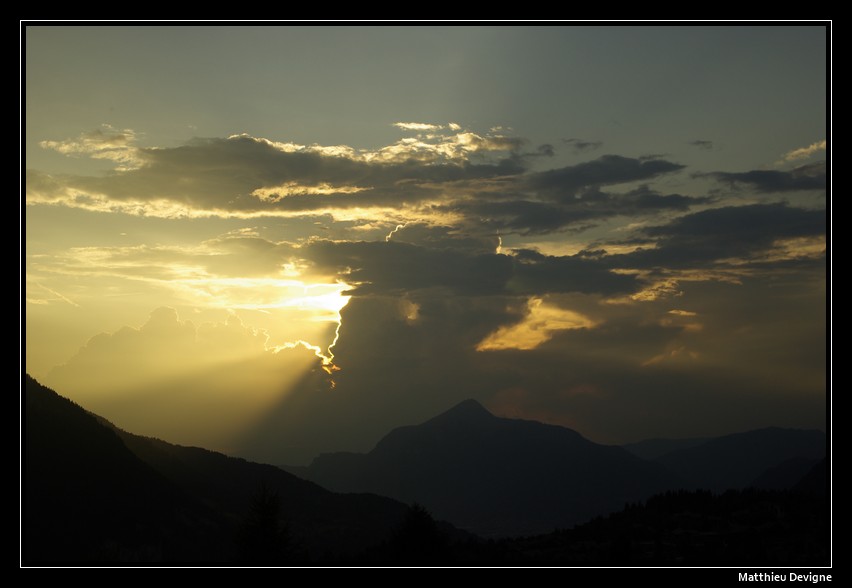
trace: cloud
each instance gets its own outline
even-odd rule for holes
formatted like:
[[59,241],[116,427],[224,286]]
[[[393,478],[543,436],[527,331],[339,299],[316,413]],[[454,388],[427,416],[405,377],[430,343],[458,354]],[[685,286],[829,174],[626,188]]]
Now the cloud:
[[397,208],[441,197],[434,190],[422,187],[427,184],[480,179],[521,173],[524,167],[509,153],[521,147],[523,140],[511,137],[482,135],[467,131],[433,138],[409,138],[377,150],[357,150],[343,146],[330,147],[297,145],[241,135],[223,139],[195,139],[177,148],[138,148],[134,152],[141,165],[118,174],[98,176],[51,175],[35,170],[27,170],[27,204],[57,204],[101,212],[118,212],[170,218],[181,217],[220,217],[294,216],[325,213],[343,209]]
[[[597,292],[609,295],[635,293],[641,286],[636,276],[614,273],[606,260],[582,256],[549,256],[520,248],[511,255],[497,254],[498,240],[495,236],[478,237],[455,233],[451,228],[412,224],[396,230],[386,243],[387,232],[377,241],[335,241],[314,238],[299,244],[269,241],[244,230],[230,233],[192,245],[148,245],[105,247],[76,247],[28,260],[28,280],[51,287],[71,278],[87,302],[96,289],[121,287],[132,292],[144,291],[200,308],[247,309],[277,311],[305,309],[304,314],[313,320],[336,321],[339,308],[345,303],[344,289],[357,296],[402,295],[415,291],[443,291],[468,296],[540,296],[549,292]],[[47,291],[32,287],[33,297]]]
[[176,310],[169,307],[162,307],[152,311],[146,322],[139,328],[125,327],[113,333],[105,333],[94,337],[65,365],[57,368],[56,373],[82,366],[90,368],[95,364],[116,362],[132,364],[140,369],[133,372],[134,377],[144,377],[143,371],[151,365],[160,364],[167,371],[194,371],[196,364],[216,363],[226,356],[252,355],[266,350],[267,334],[244,325],[236,315],[230,315],[225,323],[206,323],[197,328],[191,321],[181,321]]
[[516,249],[512,257],[514,270],[511,281],[506,285],[509,292],[517,294],[534,294],[568,292],[579,292],[609,295],[636,291],[641,285],[635,276],[611,272],[609,263],[596,259],[586,258],[580,255],[570,256],[548,256],[532,250]]
[[661,194],[644,185],[624,193],[608,193],[594,188],[581,190],[572,198],[566,198],[556,202],[527,199],[487,199],[469,200],[443,205],[438,209],[459,213],[465,218],[475,218],[477,223],[496,230],[515,231],[525,235],[553,232],[567,227],[587,228],[590,224],[620,215],[635,217],[666,211],[685,211],[694,206],[711,203],[714,199],[710,197],[690,197],[678,194]]
[[[663,267],[668,268],[729,266],[736,260],[740,261],[739,265],[769,261],[778,252],[778,245],[802,238],[824,238],[826,230],[826,214],[824,210],[803,209],[781,203],[723,207],[687,214],[666,224],[641,228],[639,233],[655,240],[655,246],[620,255],[609,256],[609,260],[624,267]],[[803,251],[804,258],[813,259],[813,251],[809,247]],[[789,259],[796,258],[796,252],[791,250]],[[793,241],[803,246],[805,242]]]
[[[561,296],[449,296],[439,291],[421,290],[403,297],[375,295],[355,297],[343,311],[343,328],[337,350],[341,368],[337,388],[332,394],[317,394],[310,379],[270,410],[244,440],[243,450],[249,454],[266,452],[271,463],[287,463],[289,459],[309,460],[319,451],[351,450],[368,451],[392,426],[420,422],[465,398],[476,397],[492,407],[503,397],[502,408],[517,417],[538,418],[573,427],[598,442],[623,442],[656,435],[677,437],[718,433],[719,422],[727,422],[731,432],[762,426],[808,422],[817,425],[824,416],[824,327],[825,297],[812,276],[802,276],[780,289],[769,280],[747,280],[741,284],[702,281],[686,283],[676,305],[702,318],[703,330],[690,328],[696,317],[671,313],[671,301],[659,300],[624,306],[602,305],[597,295],[572,294]],[[475,351],[491,335],[523,324],[524,344],[486,351]],[[547,329],[548,321],[529,321],[531,297],[544,300],[538,308],[553,309],[565,328]],[[572,311],[594,323],[594,327],[574,328],[582,321],[558,311]],[[411,306],[417,306],[416,320],[411,319]],[[352,420],[353,412],[369,416]],[[518,392],[506,401],[509,389]],[[314,426],[319,418],[325,427]]]
[[589,141],[577,138],[570,138],[568,139],[563,139],[563,142],[572,146],[575,153],[576,153],[598,150],[604,143],[600,141]]
[[549,144],[542,144],[537,147],[535,152],[526,154],[523,154],[528,157],[551,157],[555,156],[555,149],[553,145]]
[[687,349],[686,347],[681,345],[667,350],[651,358],[642,364],[644,366],[652,366],[665,363],[665,364],[687,362],[696,360],[700,357],[698,353]]
[[26,290],[26,301],[28,304],[47,305],[56,302],[61,302],[74,307],[80,307],[78,304],[59,292],[44,285],[28,276]]
[[442,125],[438,125],[426,123],[408,122],[397,122],[392,125],[403,130],[428,131],[434,131],[441,130],[447,128]]
[[714,145],[713,141],[697,139],[692,141],[688,142],[688,144],[699,149],[704,150],[713,150]]
[[[342,370],[336,374],[337,388],[330,392],[320,390],[312,373],[276,406],[266,412],[263,419],[244,435],[241,454],[262,456],[269,463],[291,463],[310,460],[319,452],[346,449],[367,451],[393,427],[423,420],[470,396],[476,396],[492,384],[484,380],[477,381],[474,357],[477,353],[474,348],[487,334],[506,322],[519,320],[523,313],[519,305],[515,312],[507,312],[507,306],[517,305],[513,299],[501,297],[448,296],[437,291],[420,291],[405,297],[373,295],[355,298],[342,312],[343,322],[340,340],[334,351]],[[365,415],[353,420],[352,414]],[[416,319],[411,310],[417,306]]]
[[281,266],[293,257],[292,247],[285,243],[276,244],[258,237],[244,235],[226,234],[195,245],[145,245],[98,247],[75,247],[49,256],[43,255],[31,262],[31,270],[39,271],[53,265],[60,267],[68,273],[113,275],[166,281],[186,279],[223,278],[288,277]]
[[319,240],[305,245],[302,249],[304,256],[322,269],[334,271],[355,287],[351,290],[354,295],[377,294],[400,294],[411,290],[441,288],[449,290],[457,294],[489,294],[502,293],[512,274],[512,261],[509,257],[493,254],[470,254],[458,250],[428,248],[395,241],[383,242],[335,242]]
[[582,225],[611,215],[590,209],[585,209],[581,206],[567,206],[535,200],[516,199],[490,201],[485,199],[466,201],[443,205],[441,210],[460,213],[463,218],[475,219],[476,224],[486,227],[491,231],[518,232],[524,235],[553,232],[565,227]]
[[529,350],[534,349],[551,338],[558,331],[593,327],[595,323],[585,316],[577,312],[546,303],[543,299],[532,297],[527,303],[528,313],[521,322],[510,326],[504,326],[491,333],[476,346],[477,351],[488,351],[510,349]]
[[[227,235],[190,248],[151,247],[134,250],[70,250],[63,271],[84,271],[152,281],[195,298],[260,307],[275,301],[245,296],[250,291],[266,295],[303,275],[349,283],[357,296],[439,289],[466,295],[540,296],[548,292],[593,292],[608,296],[627,295],[629,300],[654,300],[678,294],[677,280],[690,271],[744,271],[744,267],[820,259],[825,214],[779,205],[717,208],[680,216],[664,225],[659,220],[717,202],[711,197],[659,193],[646,182],[683,169],[682,165],[659,158],[633,158],[611,155],[553,170],[530,172],[520,163],[522,139],[453,129],[451,134],[425,134],[370,152],[343,146],[305,146],[240,135],[224,139],[197,139],[178,148],[137,150],[144,166],[101,177],[55,176],[29,170],[26,189],[30,203],[59,203],[91,210],[118,211],[159,216],[221,216],[232,217],[326,215],[335,220],[338,239],[290,243],[269,241],[248,235]],[[602,240],[574,256],[547,256],[518,245],[511,256],[496,255],[498,235],[525,235],[587,230],[619,216],[631,221],[620,242]],[[765,189],[796,189],[824,181],[824,164],[811,164],[789,172],[767,171],[711,174],[719,180]],[[127,145],[133,137],[90,137],[91,145]],[[390,157],[387,149],[431,154],[434,159]],[[640,182],[644,185],[621,191],[604,191],[605,187]],[[809,230],[793,231],[795,220],[812,223]],[[663,266],[681,277],[648,272]],[[374,242],[360,240],[371,231]]]
[[[523,161],[527,155],[553,155],[552,145],[541,145],[534,154],[521,154],[524,139],[493,133],[479,134],[461,129],[445,134],[418,135],[375,150],[360,150],[345,146],[297,145],[237,134],[226,139],[196,139],[176,148],[132,148],[136,164],[120,173],[101,176],[50,175],[36,170],[27,170],[27,204],[57,204],[88,210],[170,218],[249,218],[329,215],[340,221],[359,219],[368,223],[387,218],[395,210],[397,223],[422,222],[442,223],[436,212],[487,214],[488,200],[515,200],[521,219],[505,218],[512,205],[495,204],[495,225],[534,232],[548,231],[591,217],[608,216],[599,209],[617,205],[614,198],[588,193],[583,203],[569,202],[578,194],[604,186],[646,180],[681,169],[680,165],[657,159],[643,161],[611,155],[573,166],[537,173],[527,173]],[[106,135],[100,131],[59,149],[70,153],[113,154],[132,143],[133,133]],[[618,199],[648,210],[655,197],[648,193]],[[689,202],[678,197],[659,200],[657,208],[677,207]],[[552,210],[540,203],[557,201],[570,210]],[[482,198],[454,206],[441,203],[466,201],[471,193],[482,194]],[[543,222],[543,214],[560,222]]]
[[435,248],[414,245],[393,240],[386,242],[337,242],[317,240],[303,246],[299,252],[314,264],[314,270],[321,272],[336,272],[340,279],[354,286],[350,293],[354,296],[400,294],[416,290],[436,290],[471,296],[506,295],[539,295],[550,292],[584,292],[613,294],[633,291],[639,286],[634,276],[616,274],[599,261],[575,257],[551,257],[527,250],[518,250],[511,256],[492,253],[468,252],[463,249]]
[[529,174],[525,178],[525,187],[533,191],[546,200],[565,201],[573,198],[584,189],[648,180],[664,174],[672,173],[684,169],[683,165],[660,159],[642,160],[614,155],[604,155],[594,160],[558,169]]
[[826,190],[826,170],[825,161],[801,166],[789,171],[769,170],[756,170],[738,173],[720,172],[706,174],[720,181],[733,185],[746,185],[760,192],[776,192],[822,190]]
[[460,230],[458,225],[435,225],[419,222],[405,222],[407,223],[382,225],[382,231],[378,232],[377,236],[386,241],[393,241],[437,249],[450,249],[462,251],[468,254],[479,253],[494,253],[499,245],[499,238],[487,232]]
[[295,196],[334,195],[337,194],[352,194],[371,189],[369,187],[347,186],[334,186],[328,183],[321,183],[314,185],[301,185],[297,182],[286,182],[279,186],[260,188],[253,191],[252,195],[262,201],[277,202],[284,198]]
[[207,322],[197,325],[181,319],[173,308],[162,307],[153,311],[141,328],[124,327],[116,331],[93,336],[67,363],[54,368],[44,380],[73,399],[124,428],[176,442],[232,450],[229,444],[242,428],[279,397],[299,375],[319,368],[320,363],[311,350],[300,347],[279,351],[267,349],[267,332],[245,324],[233,313],[223,322]]
[[[395,123],[395,126],[404,130],[431,131],[426,133],[421,132],[412,137],[405,137],[393,144],[376,149],[356,149],[346,145],[323,146],[316,144],[309,146],[254,137],[247,134],[233,135],[228,139],[248,138],[271,146],[280,151],[288,153],[314,153],[330,157],[341,157],[355,161],[375,163],[399,163],[415,161],[426,162],[446,161],[459,163],[468,161],[472,155],[480,153],[516,151],[527,142],[523,139],[492,132],[481,134],[463,128],[454,123],[444,126],[421,123]],[[442,130],[450,130],[449,134],[437,133]]]
[[[741,421],[731,422],[732,431],[754,428],[755,418],[764,418],[766,423],[791,422],[801,418],[818,420],[824,391],[824,345],[819,316],[824,308],[824,293],[813,287],[809,278],[790,285],[780,300],[772,294],[777,289],[767,281],[751,281],[738,285],[703,282],[690,284],[682,299],[706,319],[704,330],[689,329],[686,325],[657,326],[642,322],[643,309],[665,309],[664,300],[626,308],[622,318],[611,315],[594,329],[563,330],[533,352],[507,350],[496,354],[481,354],[484,362],[492,355],[493,378],[503,380],[500,390],[519,389],[527,392],[527,401],[519,401],[517,416],[548,414],[550,421],[575,427],[596,440],[648,437],[636,429],[639,421],[652,430],[669,429],[669,436],[687,436],[708,425],[708,414],[715,419],[729,418],[733,410]],[[797,354],[803,339],[818,347],[807,359]],[[795,325],[786,328],[784,316],[796,316]],[[685,424],[684,419],[692,423],[674,435],[673,430]],[[788,363],[778,363],[778,354],[784,354]]]
[[[27,170],[27,202],[31,205],[61,205],[90,211],[170,218],[275,218],[325,217],[352,227],[386,227],[383,237],[397,225],[460,227],[477,239],[499,231],[532,234],[587,228],[607,218],[687,210],[690,206],[709,203],[711,198],[659,193],[645,185],[620,194],[602,192],[603,187],[650,180],[682,169],[682,165],[661,159],[635,159],[609,154],[581,164],[540,172],[528,172],[526,161],[533,156],[551,156],[554,148],[546,143],[530,154],[520,151],[526,140],[501,134],[501,129],[481,134],[448,126],[449,132],[425,132],[379,149],[367,150],[344,146],[300,145],[244,135],[195,140],[175,148],[133,148],[139,164],[136,168],[101,176],[50,175],[36,170]],[[128,145],[133,139],[132,131],[124,135],[90,137],[91,145]]]
[[308,271],[310,263],[298,254],[298,248],[286,242],[274,243],[241,230],[193,245],[98,247],[77,247],[54,253],[31,256],[27,264],[27,301],[40,307],[59,301],[57,288],[68,288],[61,300],[80,308],[81,315],[96,314],[101,324],[114,324],[106,317],[127,315],[133,309],[145,310],[155,300],[208,316],[212,313],[236,310],[247,313],[260,323],[269,338],[268,345],[271,350],[300,340],[328,365],[332,356],[329,351],[340,316],[339,311],[350,299],[342,293],[350,286],[327,275],[316,275]]
[[58,141],[50,140],[41,141],[39,144],[42,148],[54,150],[65,155],[86,155],[93,158],[111,160],[119,164],[116,170],[121,171],[138,168],[143,161],[139,154],[139,149],[132,145],[136,139],[136,133],[130,129],[119,130],[109,125],[103,125],[101,129],[83,133],[76,138]]
[[[625,441],[653,433],[675,435],[707,426],[707,414],[721,415],[720,403],[738,414],[762,414],[767,425],[816,415],[813,402],[801,400],[801,390],[819,391],[819,345],[826,337],[811,317],[824,313],[824,293],[817,290],[818,276],[784,275],[795,284],[776,290],[770,280],[716,281],[681,281],[678,298],[653,297],[623,305],[604,305],[609,296],[636,294],[654,278],[612,272],[617,267],[649,267],[631,255],[551,256],[520,248],[511,255],[495,255],[493,241],[480,247],[447,229],[412,224],[394,234],[390,242],[358,242],[309,240],[298,245],[268,241],[249,229],[225,234],[192,247],[90,248],[69,252],[86,263],[86,272],[103,265],[104,271],[178,271],[194,264],[211,273],[217,262],[238,278],[240,265],[263,259],[252,271],[263,277],[291,259],[303,271],[347,279],[357,295],[341,311],[342,325],[335,353],[337,389],[330,391],[314,353],[301,347],[273,352],[263,331],[233,317],[195,326],[168,310],[158,311],[144,327],[117,330],[87,345],[65,376],[49,381],[58,388],[68,380],[75,399],[129,429],[182,443],[202,445],[277,464],[310,459],[319,451],[368,450],[392,426],[419,421],[471,395],[486,401],[512,388],[527,391],[515,407],[517,416],[547,415],[551,422],[573,426],[597,441]],[[821,226],[807,211],[784,204],[763,208],[728,207],[688,214],[668,224],[651,224],[643,234],[670,256],[695,231],[708,241],[747,240],[754,230],[767,237],[754,241],[757,252],[767,243],[806,236]],[[102,374],[108,384],[97,394],[85,392],[93,374]],[[810,348],[787,358],[783,350],[804,342]],[[704,255],[683,263],[684,268],[707,266]],[[732,426],[753,427],[755,423],[744,416]],[[242,285],[247,293],[258,289],[250,278]],[[689,327],[701,316],[702,331]],[[353,413],[371,417],[352,421]]]
[[[716,172],[709,177],[728,184],[735,194],[703,193],[671,156],[599,155],[600,142],[570,138],[564,144],[590,161],[552,164],[553,145],[530,142],[502,127],[479,132],[457,124],[397,123],[400,139],[376,148],[296,143],[246,135],[196,139],[172,148],[138,147],[136,133],[109,128],[42,145],[59,153],[116,162],[113,172],[90,176],[26,171],[28,215],[86,220],[93,229],[89,242],[56,230],[58,240],[48,246],[40,235],[27,232],[28,341],[44,341],[62,327],[63,311],[86,317],[66,339],[75,347],[95,330],[104,328],[46,381],[131,430],[283,464],[296,455],[308,460],[319,451],[369,449],[390,427],[421,420],[469,396],[493,401],[505,409],[575,427],[598,441],[623,441],[644,436],[712,433],[708,414],[733,427],[818,420],[824,391],[826,211],[758,200],[747,192],[775,193],[826,188],[824,162],[785,171]],[[334,340],[335,390],[330,390],[322,359]],[[74,353],[66,347],[41,363],[51,366]],[[162,217],[169,221],[131,218],[109,213]],[[147,321],[132,321],[160,305]],[[104,213],[66,212],[59,206]]]
[[824,139],[808,146],[792,150],[783,155],[782,158],[784,162],[794,161],[811,157],[820,151],[825,151],[827,147],[827,141]]

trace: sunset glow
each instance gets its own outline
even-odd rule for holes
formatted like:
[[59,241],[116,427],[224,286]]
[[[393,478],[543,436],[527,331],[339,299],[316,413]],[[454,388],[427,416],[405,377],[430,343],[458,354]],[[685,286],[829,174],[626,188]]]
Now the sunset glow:
[[826,330],[830,130],[826,124],[826,39],[824,27],[485,26],[443,27],[33,26],[25,32],[24,368],[35,378],[128,430],[274,463],[307,463],[321,451],[367,451],[392,427],[421,421],[469,397],[500,414],[565,424],[602,443],[621,443],[648,437],[709,436],[767,426],[826,427]]

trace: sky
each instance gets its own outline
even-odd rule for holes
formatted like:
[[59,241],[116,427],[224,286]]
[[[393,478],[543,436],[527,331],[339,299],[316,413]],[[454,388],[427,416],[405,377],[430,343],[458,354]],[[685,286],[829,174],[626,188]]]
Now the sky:
[[26,26],[23,41],[25,353],[26,372],[128,431],[272,463],[301,464],[326,451],[368,451],[389,429],[423,420],[473,397],[497,415],[564,425],[599,443],[624,443],[646,438],[718,435],[768,426],[826,428],[827,34],[822,26],[127,26]]

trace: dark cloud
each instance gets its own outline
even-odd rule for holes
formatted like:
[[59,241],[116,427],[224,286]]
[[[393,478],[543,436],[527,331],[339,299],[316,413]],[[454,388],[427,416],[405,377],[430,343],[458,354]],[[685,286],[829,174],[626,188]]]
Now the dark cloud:
[[[520,154],[521,139],[461,133],[439,144],[401,143],[366,154],[347,147],[306,147],[241,136],[224,139],[196,139],[178,148],[134,149],[133,158],[142,162],[139,167],[98,177],[53,176],[30,170],[27,177],[28,198],[33,202],[58,203],[100,211],[118,211],[157,216],[228,215],[308,215],[380,207],[400,210],[399,217],[386,220],[395,224],[424,223],[431,214],[431,225],[453,223],[475,238],[500,232],[535,234],[586,228],[612,216],[646,215],[663,211],[686,211],[691,205],[711,202],[706,198],[661,194],[646,186],[622,194],[606,193],[602,187],[645,181],[683,169],[682,165],[659,158],[639,159],[610,155],[559,169],[533,173],[527,171],[527,156],[551,156],[554,146],[542,144],[535,153]],[[363,217],[366,224],[379,230],[381,221],[374,210]],[[574,138],[575,146],[587,143]]]
[[760,255],[771,250],[779,240],[807,237],[818,237],[826,233],[826,212],[822,210],[812,210],[793,207],[783,203],[775,203],[711,209],[683,216],[667,224],[642,229],[641,234],[656,240],[656,247],[609,258],[614,263],[621,263],[631,267],[661,266],[666,267],[705,267],[721,260],[735,259],[760,261]]
[[510,232],[515,231],[524,234],[548,233],[573,225],[586,224],[593,220],[607,216],[591,208],[574,207],[539,201],[518,199],[519,200],[493,201],[482,200],[449,204],[443,210],[461,212],[464,216],[492,231],[502,230]]
[[664,195],[651,189],[647,186],[642,186],[623,195],[605,195],[606,199],[611,202],[614,210],[618,210],[620,214],[628,214],[662,210],[683,211],[694,205],[707,204],[714,200],[710,197],[690,197],[677,194]]
[[553,145],[549,144],[542,144],[537,147],[535,155],[540,156],[553,157],[555,154],[555,149]]
[[414,223],[410,222],[403,225],[396,225],[401,227],[393,233],[389,239],[387,234],[385,240],[440,249],[450,248],[465,251],[469,253],[494,253],[499,243],[497,236],[492,234],[478,234],[474,232],[463,231],[456,227],[448,226],[434,226],[421,223]]
[[434,288],[443,288],[458,294],[491,294],[503,292],[504,286],[512,275],[512,263],[510,257],[493,254],[469,254],[455,249],[435,249],[398,242],[348,242],[314,241],[303,248],[305,256],[321,268],[337,271],[347,282],[357,284],[354,294],[401,294],[410,290]]
[[692,141],[688,142],[688,144],[702,150],[709,150],[713,149],[714,145],[713,141],[697,139]]
[[728,183],[732,185],[746,185],[760,192],[782,192],[791,191],[826,190],[826,169],[825,162],[818,162],[812,164],[804,165],[789,171],[769,170],[756,170],[738,173],[718,172],[707,174],[722,182]]
[[533,250],[517,250],[513,256],[514,272],[511,280],[507,286],[508,290],[513,293],[530,295],[543,293],[572,292],[594,293],[606,295],[636,291],[639,283],[634,276],[613,273],[608,270],[606,265],[594,260],[585,259],[579,256],[547,256]]
[[[821,426],[824,418],[825,297],[807,281],[799,281],[781,293],[769,282],[754,280],[738,285],[714,282],[690,283],[676,304],[695,311],[702,330],[660,324],[659,319],[669,316],[670,300],[625,307],[595,304],[600,322],[595,328],[560,331],[535,350],[474,351],[475,344],[499,326],[514,323],[523,316],[523,303],[506,297],[455,297],[426,292],[407,298],[375,296],[355,298],[342,310],[342,329],[335,357],[343,369],[335,375],[338,387],[330,393],[319,393],[322,383],[309,378],[280,401],[244,438],[243,452],[250,455],[266,451],[265,459],[274,463],[311,459],[319,451],[368,450],[392,427],[421,422],[466,398],[476,398],[503,415],[540,419],[572,427],[598,442],[621,442],[656,436],[682,437],[733,432],[764,426]],[[410,300],[419,306],[418,320],[406,320],[402,305]],[[648,365],[657,355],[665,359]]]
[[640,216],[662,211],[687,211],[691,206],[713,202],[711,197],[690,197],[677,194],[661,194],[645,186],[622,194],[608,193],[593,188],[578,192],[575,197],[558,202],[543,202],[535,200],[517,199],[493,201],[482,199],[449,204],[444,210],[459,212],[485,226],[496,230],[513,231],[525,234],[546,233],[566,228],[588,227],[590,223],[621,215],[630,216]]
[[[57,386],[85,390],[96,373],[104,389],[90,407],[137,423],[147,418],[157,427],[138,431],[180,442],[187,415],[199,411],[208,424],[248,409],[247,395],[263,391],[245,431],[230,431],[240,441],[222,448],[275,463],[341,449],[365,450],[392,427],[423,420],[470,396],[525,416],[572,426],[598,440],[626,441],[649,435],[718,434],[720,423],[733,428],[821,422],[825,388],[825,258],[819,239],[826,234],[826,212],[782,203],[733,206],[719,198],[664,192],[656,182],[685,168],[663,154],[634,158],[610,155],[549,171],[531,171],[556,149],[512,138],[462,133],[431,139],[425,134],[370,152],[345,147],[293,146],[244,136],[195,140],[178,148],[136,149],[129,137],[90,135],[52,147],[78,154],[107,152],[123,169],[97,178],[27,172],[27,191],[36,201],[143,214],[164,202],[195,212],[312,213],[311,220],[263,220],[254,231],[235,218],[228,229],[206,232],[191,243],[176,233],[196,220],[175,221],[175,233],[161,232],[182,245],[70,246],[51,268],[43,256],[28,261],[28,267],[83,282],[83,276],[103,275],[110,290],[118,279],[159,288],[191,285],[201,301],[228,287],[216,304],[267,303],[250,278],[266,277],[274,304],[286,299],[286,277],[292,275],[308,284],[342,281],[352,286],[334,349],[337,387],[331,391],[317,356],[303,346],[273,351],[264,332],[234,318],[197,327],[166,308],[156,311],[145,325],[95,337],[55,375]],[[785,171],[716,172],[708,176],[732,186],[762,192],[826,189],[824,162]],[[526,323],[536,307],[542,310],[537,328],[547,334],[538,345],[476,352],[484,339]],[[576,232],[593,228],[588,249],[576,255],[546,255],[516,236],[575,231],[570,243],[544,239],[537,245],[583,247]],[[564,144],[577,153],[591,154],[603,143],[574,138]],[[740,284],[715,282],[710,270],[735,272]],[[572,327],[560,312],[589,318],[582,328]],[[514,245],[498,255],[498,234]],[[331,342],[337,322],[321,325]],[[694,148],[711,149],[711,141],[695,140]],[[130,397],[109,396],[122,385]]]
[[[36,201],[58,201],[73,206],[94,206],[100,197],[108,200],[101,205],[109,210],[109,202],[174,203],[192,210],[308,212],[314,210],[376,206],[397,206],[453,196],[452,185],[467,182],[467,187],[490,198],[496,195],[488,184],[477,186],[476,181],[503,179],[509,197],[517,198],[519,193],[533,192],[546,200],[564,201],[587,189],[649,179],[681,169],[681,165],[658,159],[644,161],[612,155],[572,166],[533,174],[525,174],[524,156],[515,150],[516,145],[508,138],[498,137],[467,139],[463,146],[472,150],[469,156],[438,157],[442,152],[428,151],[433,159],[407,158],[404,151],[391,159],[366,159],[346,149],[307,150],[244,136],[236,136],[226,139],[196,139],[178,148],[137,149],[133,156],[141,162],[140,167],[97,177],[68,176],[54,177],[32,171],[28,177],[28,190]],[[477,141],[488,143],[480,150],[491,160],[475,162],[470,158],[480,153]],[[545,144],[534,155],[551,156],[553,146]]]
[[593,151],[599,148],[604,144],[600,141],[589,141],[577,138],[570,138],[568,139],[563,139],[564,143],[571,145],[576,153],[589,151]]
[[572,166],[526,175],[524,184],[526,188],[533,191],[545,199],[564,202],[575,197],[583,189],[645,180],[684,169],[683,165],[659,159],[654,159],[645,161],[614,155],[604,155],[597,159]]
[[493,295],[532,295],[550,292],[581,292],[610,294],[634,291],[639,286],[635,277],[612,273],[606,265],[598,261],[576,257],[551,257],[523,249],[512,256],[489,253],[468,253],[463,250],[422,247],[400,242],[347,242],[315,241],[302,248],[302,253],[321,271],[335,271],[348,283],[355,285],[352,293],[356,295],[400,295],[417,290],[442,290],[456,294],[480,296]]
[[[240,455],[258,455],[270,463],[308,462],[319,452],[346,450],[367,451],[393,427],[422,421],[469,397],[483,397],[495,386],[491,378],[483,379],[475,368],[479,358],[474,346],[498,326],[518,320],[522,316],[517,300],[501,296],[487,297],[448,296],[439,292],[420,292],[408,297],[382,296],[354,297],[341,312],[343,327],[334,353],[342,371],[335,373],[336,388],[331,392],[317,374],[310,374],[245,433]],[[418,311],[416,320],[407,320],[405,307],[416,303]]]
[[[420,188],[419,184],[451,182],[517,174],[524,170],[520,157],[512,155],[490,162],[474,163],[464,158],[422,160],[417,158],[369,161],[349,157],[344,150],[338,155],[303,150],[289,151],[266,141],[238,136],[225,139],[196,139],[185,145],[174,148],[138,149],[137,157],[144,163],[141,167],[100,177],[67,176],[52,177],[36,172],[29,172],[28,190],[31,194],[53,196],[73,206],[61,189],[69,188],[116,201],[170,201],[201,210],[218,209],[229,211],[275,210],[302,211],[332,207],[342,208],[377,205],[400,205],[436,195],[433,191]],[[297,185],[293,194],[275,188],[289,183]],[[267,201],[261,201],[253,192],[267,188]],[[325,188],[326,194],[310,194],[311,188]],[[513,145],[507,138],[491,138],[501,144]],[[364,190],[356,193],[347,193],[352,188]]]
[[[649,301],[620,315],[615,309],[606,309],[606,317],[596,328],[561,331],[533,352],[514,350],[483,353],[479,366],[504,394],[517,395],[520,405],[532,409],[517,415],[532,418],[550,415],[551,421],[573,426],[598,440],[648,436],[641,429],[670,431],[667,435],[691,436],[713,423],[727,422],[733,431],[757,427],[756,422],[775,425],[803,418],[816,426],[824,416],[824,402],[814,401],[825,391],[825,295],[807,275],[785,286],[782,292],[770,281],[745,279],[741,284],[702,282],[688,283],[675,304],[695,312],[690,329],[661,321],[672,307],[672,300]],[[490,393],[496,404],[499,393]]]

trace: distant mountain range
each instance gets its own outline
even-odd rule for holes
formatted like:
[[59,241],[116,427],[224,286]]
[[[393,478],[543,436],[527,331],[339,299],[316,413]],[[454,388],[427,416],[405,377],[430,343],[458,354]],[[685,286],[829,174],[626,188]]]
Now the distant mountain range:
[[[788,487],[796,483],[818,459],[825,455],[826,440],[823,432],[771,428],[712,439],[647,441],[624,448],[597,444],[566,428],[529,421],[495,417],[475,400],[468,400],[420,425],[395,428],[367,454],[337,453],[319,455],[308,467],[284,467],[293,473],[338,492],[373,492],[405,502],[420,502],[440,517],[462,528],[486,536],[534,534],[570,526],[619,509],[627,502],[639,501],[661,491],[682,488],[701,488],[715,491],[745,487],[769,470],[792,458],[806,459],[799,469],[783,478]],[[772,488],[780,487],[775,476]]]
[[657,438],[621,445],[626,449],[635,455],[644,459],[651,460],[657,459],[676,450],[691,448],[705,443],[712,438],[707,437],[701,438],[689,438],[677,439]]
[[767,469],[760,475],[751,482],[748,486],[754,488],[770,490],[783,490],[795,488],[818,464],[824,462],[824,458],[821,460],[804,457],[793,457]]
[[448,411],[420,425],[397,428],[384,437],[369,454],[336,453],[320,455],[307,467],[288,470],[337,492],[371,492],[392,497],[403,502],[421,502],[439,518],[481,535],[500,536],[538,533],[569,526],[622,507],[626,502],[641,500],[657,492],[679,486],[681,482],[660,465],[638,458],[622,448],[593,443],[570,429],[531,421],[497,418],[475,400],[467,400]]
[[[288,542],[274,563],[484,563],[488,564],[654,562],[823,561],[827,550],[828,507],[824,433],[770,428],[706,440],[657,440],[631,446],[653,459],[644,459],[621,447],[600,445],[567,428],[495,416],[471,399],[424,423],[393,430],[368,454],[337,453],[318,456],[310,466],[287,471],[197,448],[179,446],[125,432],[27,377],[24,381],[24,442],[22,490],[22,560],[23,564],[68,563],[245,563],[246,529],[270,531],[257,496],[273,496]],[[530,538],[484,542],[446,523],[434,523],[427,511],[468,531],[491,537],[526,535]],[[677,488],[720,489],[724,486],[761,488],[719,496]],[[756,549],[755,542],[779,545],[769,551]],[[589,521],[571,531],[549,532]],[[599,515],[622,511],[605,520]],[[654,493],[655,501],[640,505]],[[417,502],[426,508],[405,506]]]
[[683,480],[688,488],[700,488],[718,492],[731,488],[741,488],[752,486],[770,489],[790,488],[815,464],[826,455],[827,442],[825,434],[818,430],[805,430],[770,427],[716,438],[675,440],[669,439],[657,439],[624,446],[634,454],[650,459],[664,466]]

